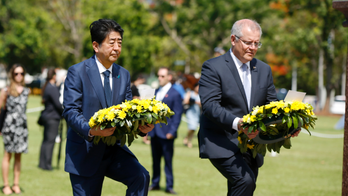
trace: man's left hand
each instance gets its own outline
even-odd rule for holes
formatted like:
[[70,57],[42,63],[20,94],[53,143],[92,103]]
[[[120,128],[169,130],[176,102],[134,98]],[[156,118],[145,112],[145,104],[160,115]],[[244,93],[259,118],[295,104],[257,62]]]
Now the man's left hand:
[[154,126],[153,124],[148,124],[140,126],[139,125],[139,129],[142,133],[146,133],[145,134],[151,131],[153,131],[151,130],[155,127]]
[[292,135],[291,137],[297,137],[301,131],[301,129],[300,129],[293,134]]

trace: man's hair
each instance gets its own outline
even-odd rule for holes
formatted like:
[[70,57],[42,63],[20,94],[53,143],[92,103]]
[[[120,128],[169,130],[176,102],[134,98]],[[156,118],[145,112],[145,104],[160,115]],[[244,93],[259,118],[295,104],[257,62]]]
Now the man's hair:
[[[246,19],[248,20],[242,19],[244,20],[239,20],[234,23],[231,30],[231,36],[233,35],[237,35],[239,37],[243,37],[242,30],[243,28],[247,26],[252,30],[256,30],[260,32],[260,37],[261,39],[262,31],[261,26],[254,20]],[[251,21],[252,23],[249,22]]]
[[112,20],[108,19],[99,19],[99,20],[92,22],[92,23],[89,28],[90,28],[90,31],[92,43],[95,41],[99,44],[102,44],[103,40],[105,39],[107,35],[113,31],[119,32],[121,36],[122,39],[123,37],[123,33],[124,31],[119,24]]
[[158,70],[162,69],[166,69],[168,73],[167,73],[169,76],[171,71],[170,68],[162,66],[161,68],[160,66]]

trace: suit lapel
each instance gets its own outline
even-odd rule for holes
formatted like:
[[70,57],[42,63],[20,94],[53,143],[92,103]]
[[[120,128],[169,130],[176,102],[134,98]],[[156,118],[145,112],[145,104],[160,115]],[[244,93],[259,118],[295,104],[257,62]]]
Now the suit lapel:
[[97,65],[94,57],[90,58],[86,63],[87,68],[86,69],[87,74],[91,82],[93,88],[103,108],[106,108],[107,106],[105,97],[104,92],[103,86],[101,80],[101,79]]
[[227,65],[231,72],[233,76],[233,78],[237,84],[239,90],[243,98],[247,108],[248,108],[247,98],[246,97],[243,85],[237,69],[235,64],[229,52],[225,53],[225,60]]
[[[113,66],[112,71],[112,104],[114,104],[118,103],[117,100],[118,96],[118,92],[120,92],[120,85],[122,84],[120,84],[122,80],[120,77],[119,71],[120,69],[120,67],[116,64],[115,63],[111,66]],[[123,101],[125,100],[120,100]]]
[[[251,89],[251,95],[250,106],[252,107],[254,104],[253,105],[254,101],[254,100],[257,95],[257,89],[259,85],[257,84],[258,78],[259,76],[257,67],[256,63],[256,59],[252,59],[252,61],[250,61],[251,77],[252,88]],[[251,109],[252,108],[248,109],[251,110]]]

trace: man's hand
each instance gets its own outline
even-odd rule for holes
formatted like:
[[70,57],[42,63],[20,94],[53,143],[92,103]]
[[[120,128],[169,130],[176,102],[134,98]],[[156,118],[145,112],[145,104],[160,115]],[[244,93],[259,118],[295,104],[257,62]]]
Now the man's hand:
[[168,133],[167,132],[166,137],[169,141],[169,139],[174,139],[174,136],[172,134]]
[[301,129],[300,129],[293,134],[292,135],[291,137],[297,137],[301,131]]
[[151,130],[155,127],[154,126],[153,124],[148,124],[141,126],[140,124],[139,129],[142,133],[146,133],[145,134],[151,131],[153,131]]
[[95,128],[90,129],[90,134],[94,136],[102,136],[104,137],[109,136],[113,134],[116,128],[117,127],[106,128],[102,130],[101,131],[100,126],[97,127],[99,128],[93,127]]
[[238,123],[238,129],[243,131],[249,138],[249,139],[253,139],[254,138],[258,135],[259,131],[257,130],[254,132],[249,133],[248,130],[248,128],[243,128],[241,127],[242,121],[242,119],[240,119]]

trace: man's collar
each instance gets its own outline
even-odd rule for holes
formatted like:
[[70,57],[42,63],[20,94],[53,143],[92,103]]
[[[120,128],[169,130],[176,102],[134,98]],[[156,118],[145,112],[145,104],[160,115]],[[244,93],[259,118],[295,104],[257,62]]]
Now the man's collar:
[[98,67],[99,72],[102,73],[106,71],[107,70],[111,71],[110,72],[111,75],[112,73],[112,66],[113,68],[112,64],[109,68],[110,69],[106,69],[98,59],[95,54],[96,63]]
[[[230,54],[232,58],[232,59],[234,62],[237,68],[241,68],[241,67],[243,64],[233,53],[231,48],[230,50]],[[250,67],[250,61],[246,62],[248,63],[245,63],[249,69]]]

